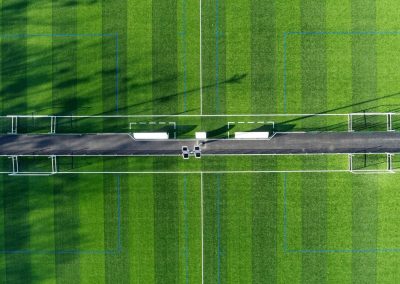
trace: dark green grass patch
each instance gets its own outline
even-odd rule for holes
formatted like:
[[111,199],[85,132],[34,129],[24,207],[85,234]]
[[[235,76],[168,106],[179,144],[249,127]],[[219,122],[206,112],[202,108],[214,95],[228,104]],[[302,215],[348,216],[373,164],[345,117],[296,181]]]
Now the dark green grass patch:
[[275,19],[276,13],[275,9],[277,4],[261,0],[251,1],[251,59],[251,89],[252,111],[254,113],[274,113],[278,104],[278,100],[273,91],[275,82],[275,68],[277,60],[275,56],[276,52],[275,35],[276,24]]
[[253,282],[257,283],[262,282],[265,278],[274,283],[277,279],[277,254],[278,236],[277,232],[278,218],[278,210],[277,206],[278,194],[278,176],[275,174],[255,174],[251,176],[252,182],[252,189],[251,191],[252,199],[252,274]]
[[[18,183],[26,184],[29,179],[25,177],[18,180],[10,178],[3,179],[4,228],[4,249],[14,251],[20,251],[29,250],[30,244],[29,211],[29,186],[22,186]],[[31,270],[30,255],[10,254],[5,256],[5,269],[7,281],[16,282],[22,282],[31,279]]]
[[[78,250],[80,245],[79,230],[79,191],[74,188],[67,185],[69,183],[73,183],[75,179],[71,176],[64,178],[56,177],[53,184],[54,198],[54,228],[55,250],[59,251],[66,250]],[[73,254],[60,254],[55,256],[56,268],[56,278],[57,280],[65,283],[79,281],[80,276],[79,263],[79,255]]]
[[[177,79],[178,75],[177,64],[178,57],[177,52],[177,3],[176,1],[153,1],[153,24],[152,28],[153,44],[152,52],[153,58],[153,79],[156,83],[153,83],[153,113],[159,114],[162,113],[176,113],[178,105],[177,86]],[[165,11],[170,11],[169,13],[165,13]],[[159,101],[161,98],[161,105]]]
[[380,171],[384,170],[388,170],[388,159],[387,154],[355,154],[352,158],[352,164],[353,170],[376,170]]

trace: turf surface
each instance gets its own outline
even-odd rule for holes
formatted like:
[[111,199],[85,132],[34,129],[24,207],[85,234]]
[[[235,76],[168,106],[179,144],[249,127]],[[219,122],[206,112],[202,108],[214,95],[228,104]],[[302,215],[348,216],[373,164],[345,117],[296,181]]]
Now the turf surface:
[[[255,117],[250,114],[382,112],[398,110],[399,84],[397,51],[400,44],[397,1],[350,0],[330,1],[276,1],[244,0],[231,2],[202,0],[200,51],[200,3],[185,0],[48,1],[0,0],[0,114],[52,114],[63,115],[166,114],[161,118],[78,119],[60,118],[57,122],[57,133],[126,132],[145,129],[164,130],[181,138],[193,137],[195,131],[204,130],[213,138],[226,138],[229,131],[269,129],[268,121],[275,121],[274,131],[347,131],[347,117],[267,117]],[[9,283],[201,283],[203,277],[205,283],[396,283],[400,281],[399,266],[398,209],[397,175],[355,175],[348,173],[227,173],[223,171],[280,170],[347,170],[346,155],[313,156],[209,157],[187,161],[172,157],[130,158],[58,158],[59,171],[70,173],[47,177],[16,177],[0,174],[0,280]],[[353,129],[357,131],[386,130],[386,117],[358,116],[353,118]],[[19,119],[19,133],[48,133],[50,126],[49,119]],[[355,169],[380,170],[385,168],[385,156],[367,157],[360,155],[353,160]],[[25,158],[20,161],[22,171],[50,171],[50,160]],[[177,114],[249,114],[245,117],[172,117]],[[90,171],[160,172],[156,174],[72,174]],[[10,120],[1,118],[0,125],[2,134],[10,131]],[[1,158],[1,172],[10,172],[10,159]],[[394,117],[394,128],[399,127],[400,118]],[[175,175],[161,172],[181,172]],[[394,166],[400,162],[395,156]]]

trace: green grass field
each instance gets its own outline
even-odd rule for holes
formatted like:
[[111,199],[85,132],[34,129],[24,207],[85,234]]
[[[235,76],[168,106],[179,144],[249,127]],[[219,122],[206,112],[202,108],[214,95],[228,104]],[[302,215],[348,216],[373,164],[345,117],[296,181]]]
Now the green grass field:
[[[398,73],[400,38],[398,15],[399,1],[347,0],[328,1],[202,0],[201,35],[199,1],[178,0],[51,1],[0,0],[0,115],[167,115],[166,117],[59,119],[56,131],[62,133],[129,132],[133,129],[163,129],[180,138],[192,138],[195,131],[204,130],[213,138],[226,138],[230,129],[240,130],[269,129],[268,121],[275,121],[275,131],[347,131],[347,117],[253,116],[257,114],[340,114],[355,112],[397,112],[399,107],[400,78]],[[65,173],[49,177],[0,175],[0,261],[0,283],[321,283],[400,283],[400,249],[398,207],[400,196],[396,186],[400,178],[395,174],[358,175],[345,172],[348,167],[348,155],[302,156],[204,157],[200,160],[162,157],[63,157],[58,160],[59,170]],[[47,133],[50,128],[49,118],[24,118],[19,121],[19,133]],[[355,131],[386,130],[385,117],[354,117],[353,127]],[[360,155],[354,161],[354,169],[385,170],[385,156],[367,157]],[[20,158],[21,169],[25,171],[50,171],[50,160],[46,158]],[[247,114],[247,117],[179,117],[171,115],[201,115]],[[3,156],[0,160],[0,172],[10,172],[11,161]],[[0,118],[0,133],[10,132],[10,119]],[[283,173],[300,170],[337,170],[330,173]],[[111,174],[82,174],[103,171],[115,172]],[[394,128],[400,127],[400,118],[394,118]],[[394,166],[400,162],[395,155]]]

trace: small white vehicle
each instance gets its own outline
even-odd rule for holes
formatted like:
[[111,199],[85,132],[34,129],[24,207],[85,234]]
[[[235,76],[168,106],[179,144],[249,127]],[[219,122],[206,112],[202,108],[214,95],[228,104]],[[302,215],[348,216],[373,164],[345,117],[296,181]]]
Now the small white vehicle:
[[201,158],[201,151],[200,146],[195,146],[194,149],[195,158]]
[[182,155],[183,159],[189,159],[189,148],[186,146],[182,146]]

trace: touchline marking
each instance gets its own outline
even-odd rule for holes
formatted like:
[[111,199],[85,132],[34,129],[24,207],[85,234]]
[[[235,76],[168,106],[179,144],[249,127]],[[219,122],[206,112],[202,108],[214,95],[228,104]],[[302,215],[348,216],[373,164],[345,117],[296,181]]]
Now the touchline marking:
[[[200,57],[200,65],[199,69],[200,83],[200,115],[204,114],[203,113],[203,99],[202,74],[202,0],[199,0],[199,17],[200,35],[199,41]],[[202,282],[203,284],[203,280],[202,278]]]
[[[195,114],[155,114],[151,115],[147,114],[139,115],[50,115],[52,114],[44,115],[6,115],[0,116],[0,118],[11,118],[15,117],[20,118],[48,118],[52,117],[63,118],[146,118],[169,117],[303,117],[307,116],[311,117],[318,116],[324,117],[325,116],[345,116],[347,117],[350,113],[286,113],[281,113],[273,114],[268,114],[207,114],[203,115]],[[368,115],[375,116],[383,115],[385,116],[389,114],[394,115],[400,115],[400,113],[389,113],[385,112],[381,113],[372,112],[370,113],[351,113],[353,115],[368,116]]]
[[[264,173],[346,173],[351,174],[348,169],[343,170],[247,170],[239,171],[241,170],[235,171],[236,170],[228,171],[184,171],[180,172],[168,171],[125,171],[104,171],[88,172],[84,171],[80,172],[72,171],[58,171],[57,174],[201,174],[199,173],[208,174],[241,174]],[[36,172],[19,172],[22,174],[39,174]],[[12,172],[0,172],[6,174],[12,174]]]
[[201,248],[202,252],[201,261],[201,266],[202,272],[201,270],[202,278],[202,283],[204,283],[204,220],[203,215],[204,217],[203,202],[203,172],[200,172],[201,193]]

